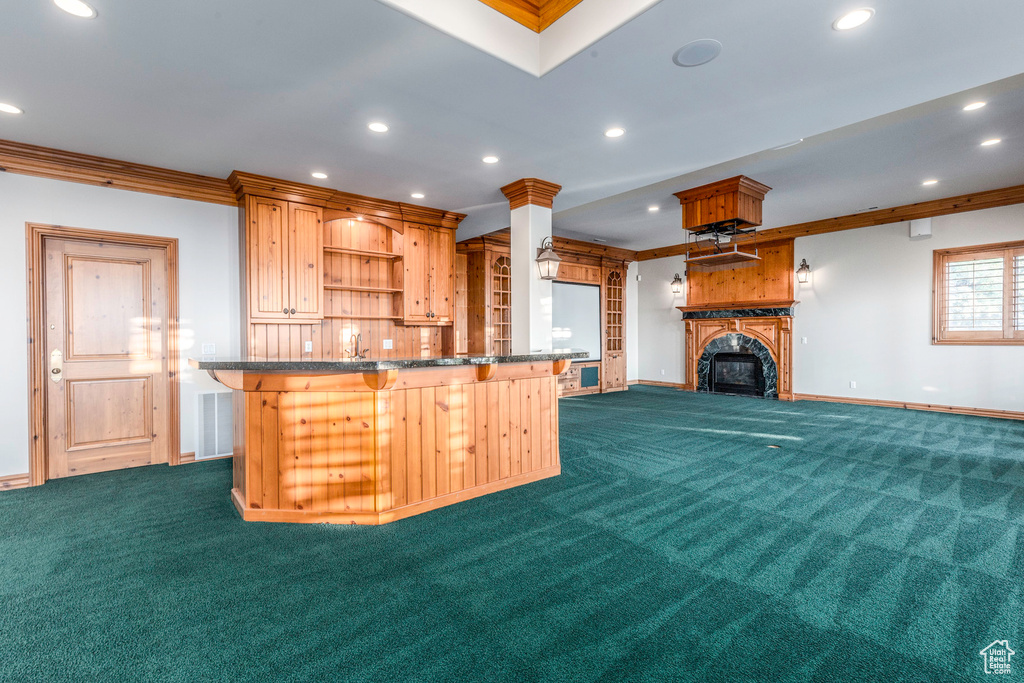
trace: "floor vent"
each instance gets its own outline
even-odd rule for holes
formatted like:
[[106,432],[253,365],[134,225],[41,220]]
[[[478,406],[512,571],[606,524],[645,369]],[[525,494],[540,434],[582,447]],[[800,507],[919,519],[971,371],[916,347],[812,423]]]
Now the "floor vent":
[[197,395],[197,422],[196,459],[232,455],[233,449],[232,392],[205,392]]

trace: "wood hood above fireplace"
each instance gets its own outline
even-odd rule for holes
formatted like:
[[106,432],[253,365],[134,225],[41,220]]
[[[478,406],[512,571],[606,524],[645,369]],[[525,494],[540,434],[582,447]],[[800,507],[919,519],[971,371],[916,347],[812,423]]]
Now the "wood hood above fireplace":
[[693,232],[704,231],[710,229],[721,228],[725,231],[756,227],[762,224],[762,203],[765,196],[771,188],[745,176],[737,176],[722,181],[675,193],[682,207],[682,227]]

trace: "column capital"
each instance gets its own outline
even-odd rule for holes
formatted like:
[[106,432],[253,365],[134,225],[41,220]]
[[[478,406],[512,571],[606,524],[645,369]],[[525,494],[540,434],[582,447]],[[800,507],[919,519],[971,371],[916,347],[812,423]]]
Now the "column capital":
[[523,178],[501,188],[502,192],[509,201],[511,211],[529,204],[552,209],[553,199],[561,189],[561,185],[535,178]]

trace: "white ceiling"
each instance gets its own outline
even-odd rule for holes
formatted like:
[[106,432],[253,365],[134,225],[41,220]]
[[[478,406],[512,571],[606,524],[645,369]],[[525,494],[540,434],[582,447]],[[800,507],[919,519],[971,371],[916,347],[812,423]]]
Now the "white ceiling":
[[[6,3],[0,29],[0,99],[24,108],[23,116],[0,116],[0,138],[222,177],[235,168],[308,183],[312,169],[331,174],[322,185],[407,202],[411,191],[426,192],[425,205],[468,212],[459,239],[508,226],[508,208],[498,188],[518,178],[535,176],[564,185],[555,203],[555,230],[638,249],[681,242],[675,191],[743,172],[775,188],[765,200],[766,227],[1024,182],[1024,53],[1019,35],[1024,4],[1016,0],[871,0],[877,16],[862,28],[842,34],[831,29],[833,19],[858,4],[843,0],[665,0],[541,78],[531,76],[375,0],[313,0],[299,4],[259,0],[184,0],[174,3],[91,0],[100,13],[96,20],[76,20],[44,0]],[[708,36],[724,43],[723,55],[706,66],[688,70],[672,64],[672,53],[687,41]],[[976,95],[991,104],[968,114],[959,108]],[[386,120],[392,131],[378,136],[365,127],[373,119]],[[625,137],[607,140],[602,132],[613,124],[626,128]],[[982,150],[976,144],[987,137],[1003,137],[1003,144]],[[779,152],[764,151],[800,137],[805,143]],[[480,163],[486,153],[502,157],[493,167]],[[923,189],[919,181],[934,176],[943,182]],[[655,216],[645,210],[653,202],[666,208]]]

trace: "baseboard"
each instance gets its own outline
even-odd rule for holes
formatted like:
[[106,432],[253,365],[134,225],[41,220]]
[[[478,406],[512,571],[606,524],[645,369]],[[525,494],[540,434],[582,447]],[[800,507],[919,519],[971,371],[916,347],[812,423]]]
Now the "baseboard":
[[25,488],[29,487],[29,473],[22,474],[8,475],[0,478],[0,491],[5,490],[11,490]]
[[182,453],[179,458],[179,464],[188,464],[200,462],[204,462],[218,460],[233,458],[233,454],[202,458],[196,458],[194,451],[188,453]]
[[627,386],[631,386],[636,385],[641,383],[640,380],[630,380],[628,381],[627,382]]
[[642,385],[673,388],[682,390],[686,388],[685,384],[655,381],[645,380],[639,380],[635,383]]
[[841,397],[805,394],[793,394],[793,399],[798,401],[803,400],[898,408],[924,411],[939,412],[1015,420],[1024,420],[1024,412],[932,404],[884,400]]

